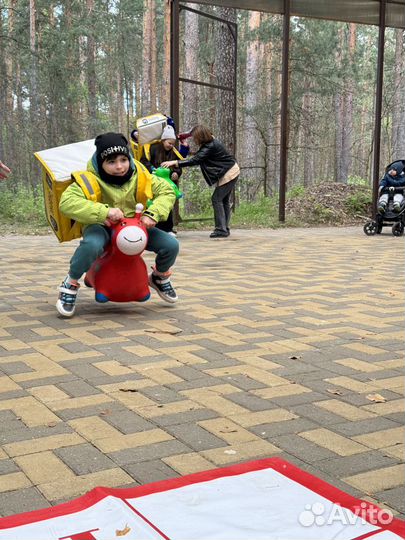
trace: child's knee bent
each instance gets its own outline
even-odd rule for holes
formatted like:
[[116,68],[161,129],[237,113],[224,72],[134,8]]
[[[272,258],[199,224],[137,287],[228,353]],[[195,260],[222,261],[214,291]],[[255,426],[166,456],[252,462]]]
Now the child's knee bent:
[[93,237],[86,238],[82,240],[82,250],[86,252],[87,256],[95,259],[100,256],[101,256],[104,251],[105,247],[105,243],[99,240],[101,238]]
[[166,257],[168,257],[174,259],[176,258],[179,252],[179,243],[176,238],[170,235],[166,235],[169,237],[166,240],[165,245],[162,251],[163,252],[165,253]]

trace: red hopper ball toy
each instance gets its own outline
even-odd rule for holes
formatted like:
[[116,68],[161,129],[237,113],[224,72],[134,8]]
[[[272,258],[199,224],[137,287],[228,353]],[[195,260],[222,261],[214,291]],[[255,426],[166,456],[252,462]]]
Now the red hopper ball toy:
[[106,250],[93,264],[85,276],[84,281],[86,285],[95,289],[95,298],[97,302],[105,303],[109,301],[120,302],[128,302],[135,301],[142,302],[148,300],[150,296],[150,291],[148,281],[147,267],[141,256],[148,242],[148,237],[146,229],[140,221],[143,208],[143,204],[136,204],[136,215],[132,218],[125,218],[118,223],[111,225],[112,234],[110,242]]

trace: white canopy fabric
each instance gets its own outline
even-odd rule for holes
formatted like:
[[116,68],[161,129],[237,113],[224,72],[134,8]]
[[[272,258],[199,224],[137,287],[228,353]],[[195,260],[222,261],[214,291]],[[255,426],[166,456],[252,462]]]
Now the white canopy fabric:
[[[291,0],[291,15],[294,16],[315,18],[372,25],[379,25],[379,20],[380,0]],[[276,14],[283,14],[284,8],[284,0],[198,0],[198,2],[192,0],[192,3],[215,5],[257,11],[261,11]],[[386,0],[386,27],[405,28],[405,0]]]
[[34,153],[38,160],[47,166],[53,174],[56,181],[62,181],[70,178],[72,171],[87,170],[87,163],[95,151],[94,139],[91,139],[75,143],[52,148]]

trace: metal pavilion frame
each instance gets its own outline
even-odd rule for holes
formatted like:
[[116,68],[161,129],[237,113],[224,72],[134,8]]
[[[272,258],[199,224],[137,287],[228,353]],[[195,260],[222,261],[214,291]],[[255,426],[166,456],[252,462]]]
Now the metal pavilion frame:
[[[192,0],[192,3],[206,4],[283,14],[282,72],[280,146],[279,213],[279,221],[285,221],[285,206],[286,182],[288,163],[289,70],[290,19],[292,15],[377,25],[379,25],[376,87],[375,94],[373,162],[373,211],[374,217],[376,212],[379,178],[381,139],[381,123],[383,88],[383,75],[385,44],[385,32],[387,25],[387,8],[389,8],[389,25],[405,29],[405,0],[379,0],[375,1],[361,0],[356,2],[352,0],[259,0],[253,1],[245,0]],[[191,9],[180,4],[180,0],[171,0],[171,65],[170,98],[171,114],[177,123],[179,119],[179,84],[181,80],[179,72],[179,15],[181,9]],[[330,13],[331,3],[338,7],[338,13]],[[191,83],[202,84],[197,81],[186,80]]]

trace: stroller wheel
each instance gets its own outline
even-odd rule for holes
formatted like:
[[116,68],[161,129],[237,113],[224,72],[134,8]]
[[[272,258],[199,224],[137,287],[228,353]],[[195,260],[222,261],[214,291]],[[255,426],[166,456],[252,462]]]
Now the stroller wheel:
[[402,236],[404,233],[404,224],[401,222],[396,222],[392,227],[392,234],[395,236]]
[[376,222],[374,221],[369,221],[364,225],[363,230],[366,235],[371,236],[377,234],[378,230],[378,227]]

